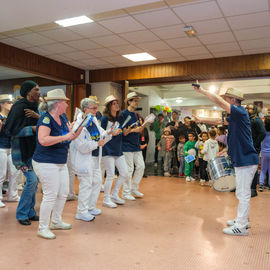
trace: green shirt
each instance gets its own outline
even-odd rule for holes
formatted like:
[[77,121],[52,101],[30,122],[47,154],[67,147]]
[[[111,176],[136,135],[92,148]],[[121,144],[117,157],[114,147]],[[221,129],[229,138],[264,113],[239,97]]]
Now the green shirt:
[[153,131],[154,129],[156,139],[160,140],[161,136],[163,132],[163,130],[165,127],[165,123],[163,122],[160,123],[159,121],[155,121],[154,124]]

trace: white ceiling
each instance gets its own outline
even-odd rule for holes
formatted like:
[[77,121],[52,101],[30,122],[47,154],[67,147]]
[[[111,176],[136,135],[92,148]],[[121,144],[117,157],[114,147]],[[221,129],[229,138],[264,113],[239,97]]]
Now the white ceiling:
[[[112,1],[98,0],[77,0],[75,5],[73,0],[44,1],[40,0],[29,0],[26,6],[23,0],[1,2],[0,19],[0,42],[32,52],[74,66],[87,70],[155,63],[161,63],[230,56],[270,52],[270,21],[269,0],[168,0],[164,1],[148,0],[116,0]],[[53,23],[53,20],[86,14],[95,19],[93,23],[64,28],[60,27]],[[134,63],[121,56],[123,54],[145,52],[149,53],[156,57],[156,61]],[[197,31],[197,38],[188,38],[183,31],[184,25],[192,25]],[[12,19],[9,14],[13,14]]]

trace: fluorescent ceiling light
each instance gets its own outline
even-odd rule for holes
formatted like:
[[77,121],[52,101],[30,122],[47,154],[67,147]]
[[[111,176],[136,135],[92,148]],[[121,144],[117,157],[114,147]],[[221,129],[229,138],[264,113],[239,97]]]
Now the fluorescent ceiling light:
[[182,103],[184,101],[181,99],[176,99],[176,103]]
[[216,86],[212,85],[211,85],[209,89],[211,93],[214,93],[216,90]]
[[133,54],[121,55],[124,57],[134,62],[147,61],[152,60],[156,60],[156,58],[149,54],[145,52],[143,53],[139,53]]
[[92,20],[86,16],[78,16],[80,17],[76,17],[60,20],[54,22],[64,27],[66,27],[82,24],[93,22],[93,20]]

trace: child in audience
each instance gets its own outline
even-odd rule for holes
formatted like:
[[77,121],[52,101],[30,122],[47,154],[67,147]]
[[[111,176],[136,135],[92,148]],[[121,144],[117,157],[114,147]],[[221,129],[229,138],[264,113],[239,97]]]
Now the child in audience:
[[[186,157],[191,154],[191,150],[193,149],[196,156],[195,146],[196,142],[195,139],[195,135],[193,132],[189,132],[188,135],[188,140],[185,144],[184,149],[184,153],[185,157]],[[191,176],[194,164],[194,161],[189,162],[189,164],[185,159],[185,169],[186,181],[188,182],[196,180]]]
[[206,181],[209,181],[207,171],[207,161],[206,161],[203,159],[204,155],[202,152],[203,148],[204,150],[204,145],[207,140],[209,139],[208,134],[207,132],[202,132],[200,138],[199,136],[199,140],[196,142],[195,146],[198,150],[199,165],[200,171],[200,184],[203,185],[204,185]]
[[223,156],[227,157],[228,155],[227,150],[228,150],[226,145],[222,142],[217,139],[216,139],[218,143],[219,151],[217,155],[218,156]]
[[179,175],[180,177],[184,176],[185,164],[184,155],[184,151],[185,141],[186,143],[185,135],[180,135],[179,138],[179,143],[177,147],[177,155],[179,163]]
[[168,128],[165,128],[162,136],[157,146],[158,148],[158,152],[159,150],[162,158],[163,158],[164,162],[164,176],[171,176],[170,172],[171,164],[174,153],[176,146],[175,139],[173,135],[171,135],[171,132],[170,127],[166,127]]

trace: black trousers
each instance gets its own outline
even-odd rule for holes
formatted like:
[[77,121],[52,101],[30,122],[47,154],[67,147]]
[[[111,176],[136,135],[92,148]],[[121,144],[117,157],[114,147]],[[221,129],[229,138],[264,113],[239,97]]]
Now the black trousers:
[[208,162],[204,160],[202,159],[204,158],[199,158],[199,163],[200,179],[206,180],[204,181],[209,181],[207,170],[207,168]]
[[157,144],[159,143],[160,139],[156,139],[155,144],[155,156],[154,154],[155,163],[158,163],[158,154],[159,152],[157,148]]

